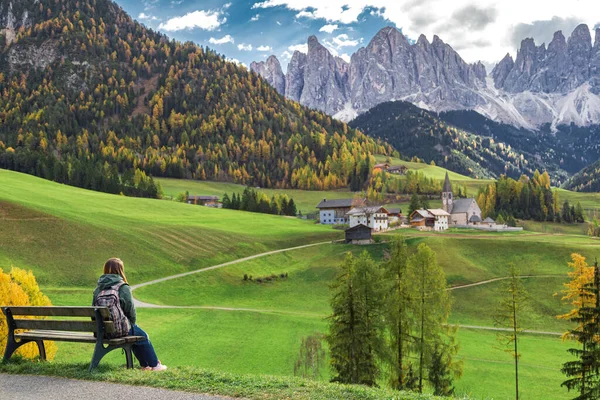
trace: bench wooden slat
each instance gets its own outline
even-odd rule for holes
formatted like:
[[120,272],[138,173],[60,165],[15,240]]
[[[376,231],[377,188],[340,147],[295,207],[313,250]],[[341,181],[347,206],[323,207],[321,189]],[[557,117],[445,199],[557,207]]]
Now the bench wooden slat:
[[[97,326],[96,322],[92,321],[62,320],[51,320],[29,319],[19,319],[15,318],[14,320],[16,329],[39,329],[44,330],[65,331],[88,332],[97,332]],[[114,332],[114,323],[111,321],[103,321],[107,333],[111,333]]]
[[[70,342],[85,343],[96,343],[97,339],[93,335],[81,333],[77,334],[71,333],[51,331],[36,331],[38,330],[15,334],[16,339],[41,340]],[[128,336],[123,338],[107,339],[103,340],[104,345],[121,345],[127,343],[133,343],[139,341],[145,340],[145,338],[141,336]]]
[[49,316],[72,317],[94,317],[96,309],[100,310],[101,315],[105,318],[110,318],[110,313],[107,307],[71,307],[49,306],[48,307],[42,306],[38,307],[34,306],[9,306],[7,307],[1,307],[9,309],[14,316],[20,315],[37,316]]

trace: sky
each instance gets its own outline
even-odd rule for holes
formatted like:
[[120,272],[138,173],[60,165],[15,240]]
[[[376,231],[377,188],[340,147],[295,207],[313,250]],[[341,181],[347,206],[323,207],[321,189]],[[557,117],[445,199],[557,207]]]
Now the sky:
[[550,42],[555,31],[562,30],[567,39],[578,24],[585,23],[592,29],[600,26],[600,3],[596,0],[503,0],[499,1],[481,0],[253,0],[246,1],[227,0],[116,0],[134,19],[177,40],[194,42],[211,48],[230,59],[245,65],[266,59],[271,53],[277,56],[285,73],[288,61],[295,50],[306,52],[308,36],[313,35],[334,54],[349,61],[352,54],[361,47],[365,46],[378,31],[387,26],[395,26],[411,40],[416,40],[422,33],[430,40],[436,35],[449,44],[468,62],[482,61],[489,69],[509,52],[514,58],[522,38],[533,37],[537,44]]

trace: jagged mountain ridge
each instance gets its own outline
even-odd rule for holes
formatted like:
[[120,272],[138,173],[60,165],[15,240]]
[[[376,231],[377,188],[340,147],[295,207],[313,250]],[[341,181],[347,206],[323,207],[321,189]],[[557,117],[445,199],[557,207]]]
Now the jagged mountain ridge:
[[[309,107],[318,109],[347,122],[378,104],[387,101],[403,100],[432,111],[473,110],[493,120],[535,130],[547,123],[555,129],[558,125],[574,123],[581,126],[600,123],[600,29],[596,29],[594,45],[587,25],[579,25],[567,41],[559,30],[546,50],[545,45],[536,46],[532,39],[524,39],[515,61],[509,54],[488,74],[482,63],[468,64],[448,45],[435,35],[431,44],[423,34],[413,45],[397,28],[387,27],[380,30],[366,46],[359,49],[352,55],[350,63],[335,58],[318,41],[315,36],[310,36],[308,54],[295,52],[288,66],[287,74],[277,75],[277,81],[285,80],[286,85],[280,93]],[[266,62],[253,62],[250,68],[262,74]],[[268,61],[282,69],[277,59],[272,55]],[[267,75],[263,75],[270,82],[276,82]],[[321,74],[312,74],[313,70],[319,70]]]

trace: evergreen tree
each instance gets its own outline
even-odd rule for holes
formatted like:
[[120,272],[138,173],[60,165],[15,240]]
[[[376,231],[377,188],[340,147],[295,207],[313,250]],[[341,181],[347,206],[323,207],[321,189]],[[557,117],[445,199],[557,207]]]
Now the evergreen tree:
[[[575,271],[571,275],[574,279],[568,286],[565,298],[571,299],[577,308],[562,317],[566,317],[571,321],[577,323],[577,327],[568,333],[581,344],[582,348],[572,348],[568,350],[570,354],[576,356],[578,360],[565,362],[561,371],[569,378],[560,385],[570,390],[578,390],[579,394],[575,399],[580,400],[600,399],[600,346],[598,339],[600,332],[600,271],[596,260],[594,267],[587,267],[584,257],[573,255]],[[573,299],[574,291],[578,291],[577,300]]]
[[584,212],[583,208],[580,203],[578,201],[575,209],[575,221],[579,223],[583,223],[585,220]]
[[231,199],[230,199],[228,194],[226,192],[223,196],[222,201],[222,208],[229,209],[233,208],[232,207]]
[[420,207],[420,203],[418,195],[414,192],[411,197],[410,203],[409,206],[408,214],[410,217],[414,211],[419,209]]
[[519,374],[518,363],[520,356],[518,349],[518,342],[520,334],[522,331],[522,313],[527,301],[528,297],[518,270],[512,262],[509,266],[509,279],[502,285],[501,290],[502,299],[497,308],[494,317],[496,326],[503,329],[510,329],[506,332],[502,331],[498,331],[498,339],[503,345],[507,347],[506,351],[510,353],[514,361],[515,369],[515,386],[516,400],[519,398]]
[[288,203],[288,210],[286,214],[286,215],[291,216],[296,216],[297,212],[296,206],[294,201],[295,200],[291,199],[290,200]]
[[441,343],[435,342],[431,357],[431,363],[428,376],[431,384],[434,390],[434,395],[441,396],[450,396],[454,395],[452,363],[451,359]]
[[445,333],[445,327],[450,311],[451,301],[446,288],[447,282],[443,271],[436,261],[433,251],[425,244],[421,243],[418,247],[416,253],[410,258],[408,263],[410,280],[414,286],[416,292],[414,299],[414,311],[416,319],[415,335],[416,339],[415,347],[417,352],[419,369],[418,374],[419,379],[418,386],[419,392],[423,392],[423,381],[434,346],[442,340]]
[[430,208],[429,201],[427,197],[427,195],[422,195],[420,199],[420,208],[424,209],[428,209]]
[[385,281],[390,285],[386,288],[385,301],[385,317],[388,341],[387,347],[390,353],[388,359],[390,366],[390,378],[392,387],[399,390],[408,388],[406,376],[410,350],[413,335],[412,328],[416,323],[412,309],[413,288],[408,277],[408,248],[404,239],[397,236],[392,242],[389,260],[383,265]]
[[329,318],[329,333],[326,337],[330,351],[330,360],[334,373],[333,382],[374,385],[378,375],[378,370],[376,360],[376,352],[380,341],[378,329],[380,324],[378,320],[380,311],[373,308],[378,304],[378,295],[375,291],[378,286],[376,266],[366,252],[357,260],[349,253],[342,264],[340,273],[336,278],[332,286],[333,293],[331,304],[333,313]]

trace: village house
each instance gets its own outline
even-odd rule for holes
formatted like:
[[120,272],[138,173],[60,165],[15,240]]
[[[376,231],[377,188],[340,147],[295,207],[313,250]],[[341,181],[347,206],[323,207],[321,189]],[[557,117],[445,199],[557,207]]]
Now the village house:
[[441,209],[421,209],[413,211],[410,217],[410,222],[411,226],[419,230],[424,230],[443,231],[448,229],[449,225],[449,220],[450,214]]
[[450,214],[449,222],[451,226],[460,226],[477,225],[482,222],[482,212],[475,199],[473,198],[456,199],[453,197],[452,186],[450,182],[448,173],[446,172],[445,180],[442,192],[442,209]]
[[219,198],[218,196],[188,196],[187,199],[187,203],[190,204],[201,205],[216,208],[221,208],[222,204],[220,203]]
[[365,225],[375,231],[383,231],[388,229],[388,212],[383,206],[372,206],[370,207],[356,207],[350,210],[347,214],[348,223],[351,228],[360,224]]
[[387,170],[388,173],[400,175],[405,175],[408,169],[407,167],[403,165],[398,165],[400,166],[390,166]]
[[347,224],[346,214],[355,206],[363,206],[367,203],[365,199],[344,199],[330,200],[324,199],[316,206],[319,210],[319,219],[321,224]]
[[402,217],[401,212],[402,212],[400,208],[389,208],[385,207],[388,212],[388,224],[390,224],[399,222],[401,217]]
[[345,230],[345,244],[368,244],[372,242],[372,229],[364,224],[360,224],[349,228]]
[[386,163],[379,163],[381,164],[376,164],[373,166],[373,170],[374,172],[379,171],[387,171],[390,166],[390,164]]

